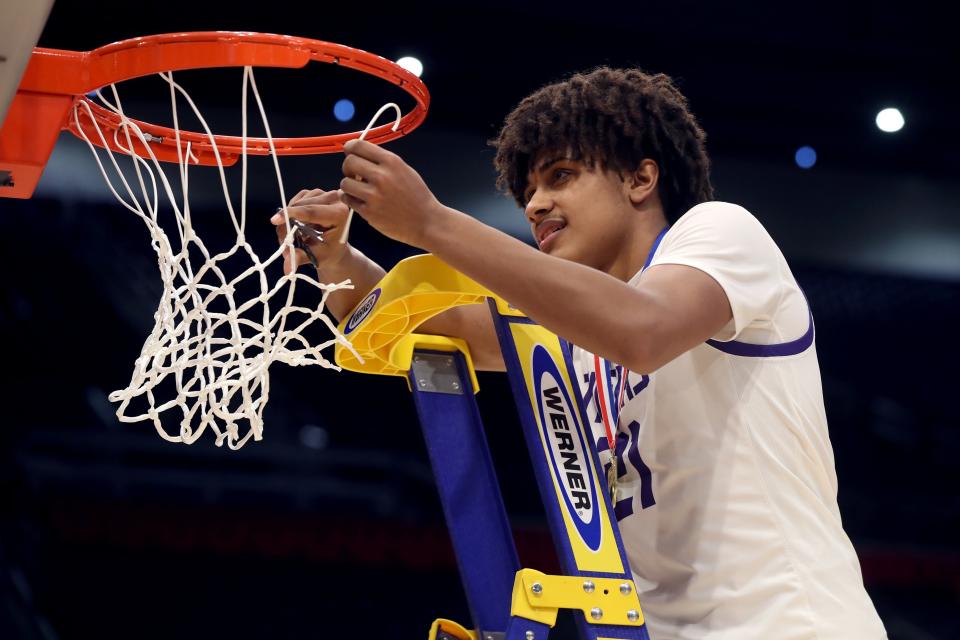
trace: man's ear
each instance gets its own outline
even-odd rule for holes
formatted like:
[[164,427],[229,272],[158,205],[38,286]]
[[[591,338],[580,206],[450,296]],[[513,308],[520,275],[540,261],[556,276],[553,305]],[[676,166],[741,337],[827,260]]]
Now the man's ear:
[[636,170],[631,173],[627,174],[625,182],[628,191],[628,195],[632,204],[638,205],[644,202],[653,194],[657,193],[657,188],[659,176],[659,168],[656,162],[648,158],[644,158],[640,163]]

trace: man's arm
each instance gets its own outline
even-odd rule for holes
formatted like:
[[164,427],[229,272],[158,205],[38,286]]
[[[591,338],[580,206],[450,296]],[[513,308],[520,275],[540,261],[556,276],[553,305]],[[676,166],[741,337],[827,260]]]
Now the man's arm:
[[438,202],[417,173],[393,153],[364,141],[352,141],[345,146],[344,172],[347,177],[341,182],[342,198],[379,231],[395,239],[427,250],[509,301],[545,327],[584,348],[638,372],[649,373],[722,330],[732,316],[729,302],[721,286],[704,272],[682,265],[662,265],[649,269],[637,288],[595,269],[544,254],[507,235]]
[[725,292],[713,278],[698,269],[681,265],[657,265],[647,270],[635,287],[595,269],[538,252],[525,244],[462,213],[448,209],[437,215],[421,240],[422,247],[511,302],[540,324],[587,350],[623,365],[637,373],[650,373],[719,332],[730,320],[732,313]]

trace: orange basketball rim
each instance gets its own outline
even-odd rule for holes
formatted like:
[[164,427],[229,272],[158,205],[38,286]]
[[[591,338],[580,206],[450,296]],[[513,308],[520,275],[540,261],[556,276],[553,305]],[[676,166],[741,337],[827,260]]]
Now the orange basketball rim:
[[[121,117],[86,97],[88,93],[118,82],[153,74],[191,69],[225,67],[270,67],[301,68],[311,61],[341,65],[381,78],[405,90],[417,102],[413,109],[404,115],[395,131],[391,123],[371,130],[366,139],[379,145],[404,135],[423,123],[431,100],[425,85],[418,77],[390,60],[355,48],[319,40],[281,35],[244,32],[192,32],[149,36],[125,40],[85,52],[35,48],[0,131],[0,197],[30,198],[62,129],[81,137],[81,130],[91,142],[123,154],[128,151],[116,142],[115,134],[121,126]],[[216,165],[215,144],[223,166],[235,163],[243,151],[242,137],[179,131],[179,151],[174,129],[130,119],[142,130],[156,159],[176,163],[189,144],[192,164]],[[277,155],[321,154],[341,151],[344,143],[360,136],[360,132],[311,137],[273,138]],[[268,155],[271,147],[266,138],[246,138],[246,153]],[[131,137],[132,151],[142,157],[150,156],[141,140]],[[86,103],[83,109],[73,109],[78,100]],[[96,132],[96,124],[105,133],[103,141]]]

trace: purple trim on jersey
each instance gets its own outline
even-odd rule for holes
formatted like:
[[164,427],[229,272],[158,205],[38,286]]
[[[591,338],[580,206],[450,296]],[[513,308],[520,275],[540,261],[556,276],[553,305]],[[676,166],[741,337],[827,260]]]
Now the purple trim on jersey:
[[[745,357],[779,357],[796,355],[806,351],[814,342],[814,323],[812,313],[810,311],[810,324],[805,334],[799,338],[790,342],[770,345],[758,345],[735,341],[722,342],[709,339],[705,343],[727,354]],[[662,239],[669,229],[669,226],[661,230],[654,243],[643,267],[645,269],[649,266]]]
[[662,240],[665,235],[669,230],[669,225],[661,230],[655,240],[644,264],[643,269],[647,269],[652,261],[655,254]]
[[815,334],[813,317],[811,312],[808,330],[804,335],[790,342],[770,345],[760,345],[734,341],[722,342],[711,339],[706,341],[708,345],[728,354],[745,357],[779,357],[797,355],[807,350],[813,343]]

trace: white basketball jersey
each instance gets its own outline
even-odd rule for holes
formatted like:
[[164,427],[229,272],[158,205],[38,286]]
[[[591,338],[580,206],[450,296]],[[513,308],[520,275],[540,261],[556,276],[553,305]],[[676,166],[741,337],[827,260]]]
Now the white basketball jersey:
[[[575,347],[573,358],[602,461],[610,460],[602,407],[615,430],[618,495],[615,510],[653,640],[706,638],[710,640],[797,639],[876,640],[887,635],[864,588],[857,555],[843,529],[837,502],[837,482],[825,415],[811,312],[782,254],[760,223],[741,206],[713,201],[694,207],[666,232],[647,264],[679,264],[697,268],[714,278],[726,292],[734,317],[715,338],[690,350],[648,376],[629,372],[624,381],[623,368]],[[642,282],[642,270],[630,282]]]

